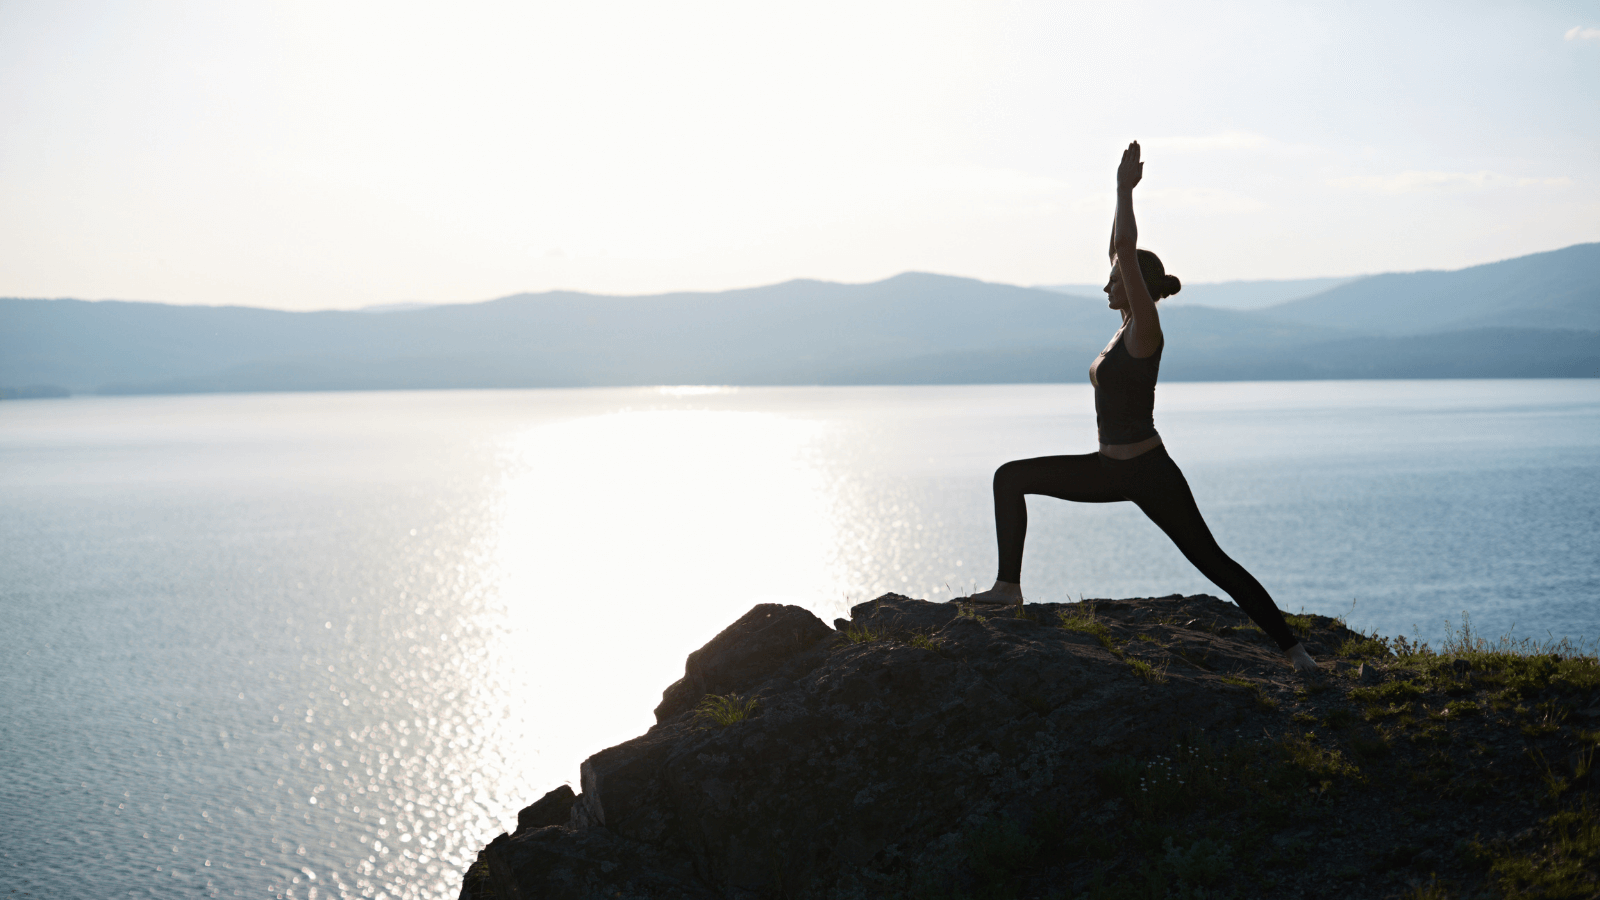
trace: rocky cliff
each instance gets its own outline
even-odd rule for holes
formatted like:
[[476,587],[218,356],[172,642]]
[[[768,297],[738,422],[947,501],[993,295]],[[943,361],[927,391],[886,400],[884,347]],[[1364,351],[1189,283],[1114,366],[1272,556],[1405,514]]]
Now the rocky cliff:
[[[1558,816],[1589,802],[1588,769],[1599,735],[1582,730],[1599,698],[1600,672],[1590,657],[1436,653],[1363,636],[1321,616],[1290,617],[1327,674],[1313,683],[1297,680],[1275,647],[1233,605],[1205,596],[1043,605],[995,613],[890,595],[858,606],[831,627],[798,607],[760,604],[688,658],[684,677],[666,689],[650,731],[583,762],[579,795],[563,786],[521,812],[516,831],[493,840],[465,876],[463,900],[561,898],[1390,896],[1449,884],[1499,890],[1519,860],[1548,868],[1577,859],[1575,889],[1595,888],[1590,863],[1600,860],[1600,823],[1572,820],[1595,833],[1590,850],[1551,843]],[[1544,659],[1542,676],[1515,661]]]

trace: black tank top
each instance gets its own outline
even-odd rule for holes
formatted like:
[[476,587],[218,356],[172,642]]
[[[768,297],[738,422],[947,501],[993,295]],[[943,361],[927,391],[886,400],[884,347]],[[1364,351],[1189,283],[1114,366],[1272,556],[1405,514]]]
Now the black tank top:
[[1139,442],[1157,435],[1153,422],[1154,395],[1163,344],[1151,357],[1136,359],[1130,355],[1124,344],[1125,328],[1120,330],[1091,366],[1091,382],[1094,386],[1099,440],[1101,444],[1126,444]]

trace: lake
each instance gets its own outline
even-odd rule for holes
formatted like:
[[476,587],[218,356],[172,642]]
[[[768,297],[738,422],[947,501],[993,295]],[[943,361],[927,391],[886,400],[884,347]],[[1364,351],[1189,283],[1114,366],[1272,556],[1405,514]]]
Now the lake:
[[[1094,450],[1093,401],[1087,384],[947,387],[671,388],[77,398],[0,403],[0,602],[7,650],[0,662],[0,886],[37,897],[189,896],[453,898],[476,851],[549,788],[572,781],[584,756],[642,732],[687,655],[757,602],[799,603],[828,620],[887,590],[942,601],[991,584],[995,562],[988,478],[1006,459]],[[1158,397],[1157,424],[1222,546],[1254,572],[1285,610],[1344,616],[1353,627],[1438,641],[1466,612],[1480,633],[1592,641],[1600,632],[1600,380],[1167,383]],[[1033,601],[1216,592],[1131,504],[1075,505],[1033,497],[1023,587]]]

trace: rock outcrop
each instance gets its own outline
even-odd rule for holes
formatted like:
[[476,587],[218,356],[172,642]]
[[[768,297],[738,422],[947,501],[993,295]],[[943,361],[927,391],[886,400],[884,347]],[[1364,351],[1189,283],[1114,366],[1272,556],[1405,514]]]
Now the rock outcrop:
[[[1184,735],[1245,729],[1262,710],[1254,695],[1221,681],[1228,674],[1269,678],[1269,690],[1290,691],[1291,673],[1274,647],[1231,605],[1207,596],[1095,602],[1092,624],[1074,631],[1061,627],[1061,614],[1079,615],[1091,605],[1039,604],[993,614],[890,595],[858,606],[832,629],[798,606],[758,605],[687,660],[685,677],[665,690],[655,726],[639,738],[601,752],[582,763],[582,790],[564,824],[549,824],[548,811],[564,804],[560,788],[519,816],[519,829],[487,847],[473,883],[492,885],[499,900],[518,898],[805,896],[906,878],[949,852],[961,833],[996,816],[1025,824],[1039,808],[1091,810],[1096,794],[1089,774],[1108,757],[1165,748]],[[723,725],[695,710],[709,694],[755,703],[744,719]],[[1153,641],[1127,640],[1135,630]]]
[[465,875],[463,900],[614,900],[690,898],[973,898],[1600,897],[1600,683],[1600,660],[1569,648],[1482,642],[1463,631],[1442,654],[1406,640],[1363,636],[1324,616],[1287,617],[1325,671],[1305,682],[1236,607],[1208,596],[1035,605],[992,613],[885,594],[829,627],[796,606],[758,605],[688,659],[684,678],[667,688],[650,731],[583,762],[580,795],[562,786],[522,812],[516,832],[495,838]]

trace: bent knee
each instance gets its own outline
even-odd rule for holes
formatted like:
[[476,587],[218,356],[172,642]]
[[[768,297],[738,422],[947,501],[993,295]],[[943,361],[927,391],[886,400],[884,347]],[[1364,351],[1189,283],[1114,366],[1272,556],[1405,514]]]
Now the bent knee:
[[996,492],[1021,492],[1021,487],[1024,480],[1025,467],[1022,461],[1010,461],[997,468],[993,477],[993,487]]

